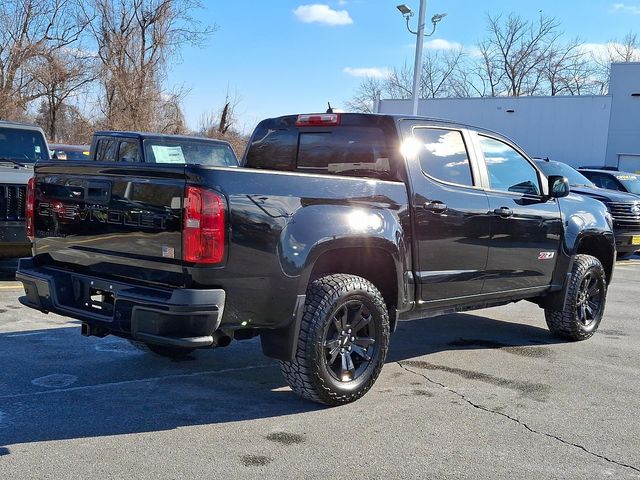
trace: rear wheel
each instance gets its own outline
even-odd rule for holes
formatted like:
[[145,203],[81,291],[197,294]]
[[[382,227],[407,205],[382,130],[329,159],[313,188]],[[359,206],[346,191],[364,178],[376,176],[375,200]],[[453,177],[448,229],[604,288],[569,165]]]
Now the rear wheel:
[[550,331],[555,335],[568,340],[575,341],[584,340],[591,337],[596,331],[602,319],[605,307],[607,288],[606,278],[603,267],[598,259],[590,255],[578,254],[575,259],[564,306],[562,310],[555,310],[545,309],[545,316]]
[[389,336],[389,322],[387,308],[380,293],[372,283],[360,277],[343,274],[336,274],[316,279],[308,288],[305,308],[294,361],[281,361],[282,373],[292,390],[304,398],[328,405],[338,405],[355,401],[366,393],[376,381],[386,358]]
[[157,355],[169,358],[180,358],[185,357],[192,353],[196,349],[192,348],[177,347],[145,343],[133,340],[130,340],[130,343],[140,350],[153,353]]

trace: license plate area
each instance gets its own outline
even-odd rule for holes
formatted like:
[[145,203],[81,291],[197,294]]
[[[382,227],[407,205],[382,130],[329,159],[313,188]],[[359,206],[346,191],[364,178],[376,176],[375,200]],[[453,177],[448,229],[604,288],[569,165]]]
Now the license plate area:
[[96,313],[107,316],[112,317],[114,309],[114,296],[112,292],[96,288],[90,288],[88,300],[85,304],[85,306]]
[[71,306],[89,312],[102,318],[103,321],[112,321],[115,309],[115,293],[116,289],[112,283],[78,276],[74,276],[71,281],[74,301]]

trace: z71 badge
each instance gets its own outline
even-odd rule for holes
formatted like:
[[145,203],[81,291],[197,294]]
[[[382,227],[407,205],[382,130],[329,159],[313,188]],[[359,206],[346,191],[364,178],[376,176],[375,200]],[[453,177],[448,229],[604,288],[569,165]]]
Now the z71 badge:
[[546,260],[553,259],[555,255],[555,252],[540,252],[539,257],[538,255],[538,260]]

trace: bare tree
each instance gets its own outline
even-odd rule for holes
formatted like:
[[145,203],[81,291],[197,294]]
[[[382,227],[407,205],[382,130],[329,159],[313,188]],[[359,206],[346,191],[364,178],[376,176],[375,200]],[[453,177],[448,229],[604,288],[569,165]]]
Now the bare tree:
[[578,38],[563,44],[557,42],[549,49],[542,67],[545,83],[546,93],[553,96],[562,94],[575,95],[590,93],[596,93],[599,88],[594,81],[595,68],[591,59],[583,48],[583,43]]
[[[464,92],[458,83],[460,78],[458,74],[462,67],[465,56],[464,52],[462,48],[450,51],[427,51],[424,57],[422,72],[419,88],[419,98],[435,98],[453,96]],[[383,96],[398,99],[408,99],[412,97],[413,69],[405,63],[401,68],[395,68],[384,78],[369,77],[362,80],[354,96],[345,103],[350,110],[368,113],[372,112],[375,102]]]
[[365,77],[361,82],[355,94],[348,100],[345,103],[348,110],[365,113],[374,113],[374,107],[377,101],[379,101],[382,95],[383,89],[383,80],[376,77]]
[[429,50],[424,57],[421,79],[421,98],[427,98],[450,97],[455,95],[456,89],[454,79],[456,71],[459,69],[465,56],[464,49],[460,47],[452,50],[440,51]]
[[165,92],[164,86],[167,65],[176,59],[180,48],[186,45],[200,45],[215,29],[211,27],[204,26],[195,18],[194,12],[202,6],[197,0],[90,0],[89,7],[85,8],[86,17],[95,17],[90,23],[90,31],[98,49],[102,95],[101,107],[104,117],[104,125],[110,128],[156,130],[161,129],[156,117],[156,112],[163,108],[166,98],[172,99],[170,103],[175,106],[176,92]]
[[40,59],[53,55],[76,42],[87,24],[78,18],[76,0],[3,0],[0,4],[0,119],[24,115],[28,103],[40,97],[43,93],[35,87],[35,79],[32,73],[34,64]]
[[529,22],[517,15],[511,14],[505,18],[501,15],[494,16],[488,15],[487,20],[488,37],[479,45],[483,61],[481,65],[482,70],[481,79],[486,91],[492,96],[503,94],[515,96],[536,94],[540,88],[543,78],[543,65],[548,56],[549,52],[557,42],[561,34],[558,30],[559,22],[554,18],[541,15],[537,21]]
[[624,37],[621,42],[613,41],[608,44],[609,56],[609,63],[616,62],[626,62],[624,63],[640,61],[640,39],[637,33],[629,32]]
[[218,139],[228,141],[238,155],[242,154],[248,140],[246,136],[238,128],[237,108],[241,101],[236,91],[232,96],[228,89],[223,104],[218,110],[202,114],[197,134],[204,137]]
[[44,55],[39,59],[33,70],[33,77],[35,85],[34,89],[43,99],[46,104],[46,120],[43,126],[48,138],[52,141],[58,141],[58,124],[60,114],[71,98],[82,93],[83,89],[96,78],[92,57],[79,49],[61,49]]

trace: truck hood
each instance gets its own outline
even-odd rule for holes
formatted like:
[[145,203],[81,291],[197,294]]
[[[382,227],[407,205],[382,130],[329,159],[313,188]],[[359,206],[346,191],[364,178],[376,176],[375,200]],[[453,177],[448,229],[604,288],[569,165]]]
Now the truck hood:
[[9,164],[0,163],[0,183],[9,184],[26,185],[28,181],[34,174],[33,166],[29,165],[23,168],[23,167],[16,166]]
[[596,187],[582,186],[573,187],[572,185],[571,192],[573,193],[590,197],[605,203],[614,202],[619,203],[636,202],[639,200],[638,196],[624,192],[613,190],[604,189]]

